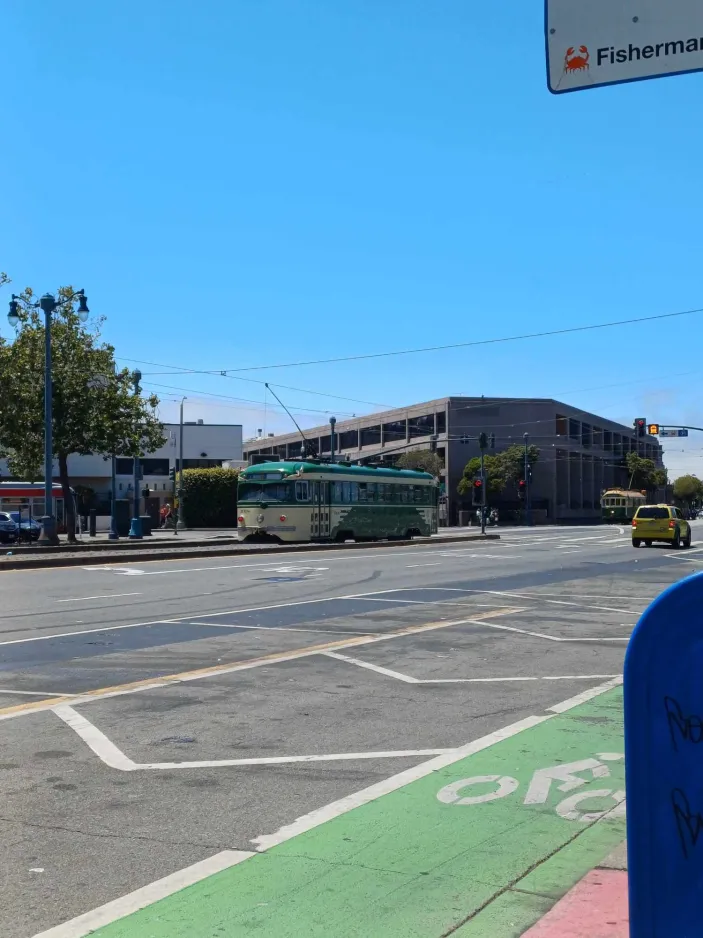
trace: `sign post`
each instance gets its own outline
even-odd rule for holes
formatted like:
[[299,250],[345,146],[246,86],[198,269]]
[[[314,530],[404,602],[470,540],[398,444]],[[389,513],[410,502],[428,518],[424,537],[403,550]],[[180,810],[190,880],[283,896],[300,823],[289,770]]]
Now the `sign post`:
[[672,585],[648,607],[635,628],[628,645],[624,669],[624,700],[630,932],[631,938],[670,938],[702,934],[700,901],[703,878],[703,668],[703,572]]
[[553,93],[558,94],[606,85],[649,79],[703,70],[703,5],[697,0],[590,0],[545,0],[545,28],[548,88]]

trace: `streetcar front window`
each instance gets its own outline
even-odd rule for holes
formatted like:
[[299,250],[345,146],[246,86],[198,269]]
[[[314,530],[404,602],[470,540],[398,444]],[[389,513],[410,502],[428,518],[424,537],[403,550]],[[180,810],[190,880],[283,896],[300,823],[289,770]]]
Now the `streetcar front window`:
[[244,482],[239,485],[238,492],[238,503],[252,502],[256,503],[261,502],[288,502],[293,500],[292,483],[250,483]]

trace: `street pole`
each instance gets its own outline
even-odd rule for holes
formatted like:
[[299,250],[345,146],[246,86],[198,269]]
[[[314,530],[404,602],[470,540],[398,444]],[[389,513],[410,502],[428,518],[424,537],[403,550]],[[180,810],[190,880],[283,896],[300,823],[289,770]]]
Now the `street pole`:
[[525,522],[528,527],[531,523],[530,512],[530,471],[528,453],[528,448],[529,434],[524,432],[524,465],[525,487]]
[[336,418],[331,416],[329,421],[330,427],[330,460],[333,464],[335,461],[335,434]]
[[484,535],[486,526],[486,484],[485,475],[484,452],[482,448],[480,457],[481,463],[480,471],[482,484],[481,488],[482,494],[481,519],[481,534]]
[[[140,496],[139,492],[140,478],[140,458],[137,454],[133,461],[133,510],[129,535],[129,539],[142,539],[142,527],[140,515]],[[134,370],[133,375],[134,392],[137,397],[140,391],[140,383],[142,375],[139,370]]]
[[116,515],[116,458],[114,452],[111,456],[111,509],[110,530],[108,535],[108,539],[113,540],[119,539]]
[[179,443],[179,462],[180,472],[177,476],[178,480],[178,502],[176,530],[182,530],[185,528],[183,506],[183,466],[184,420],[184,402],[187,398],[183,397],[180,404]]
[[39,302],[45,318],[45,348],[44,429],[45,433],[44,448],[44,470],[45,506],[44,517],[40,519],[42,528],[38,543],[55,545],[59,543],[58,536],[56,532],[56,522],[53,511],[53,437],[52,396],[52,358],[51,335],[51,317],[57,305],[55,298],[50,294],[44,294]]

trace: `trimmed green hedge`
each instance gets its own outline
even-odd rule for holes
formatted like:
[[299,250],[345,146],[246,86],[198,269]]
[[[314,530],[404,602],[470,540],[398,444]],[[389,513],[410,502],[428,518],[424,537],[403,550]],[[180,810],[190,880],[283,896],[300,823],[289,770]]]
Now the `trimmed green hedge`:
[[238,470],[221,468],[184,469],[183,476],[183,519],[186,527],[237,527],[237,492]]

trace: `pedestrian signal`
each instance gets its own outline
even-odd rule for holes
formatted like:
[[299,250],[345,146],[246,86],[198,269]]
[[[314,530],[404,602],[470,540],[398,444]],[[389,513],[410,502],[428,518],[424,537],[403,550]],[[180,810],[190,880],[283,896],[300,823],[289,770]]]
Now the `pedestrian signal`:
[[655,436],[659,434],[660,429],[659,424],[649,424],[647,431],[649,435],[653,435]]

